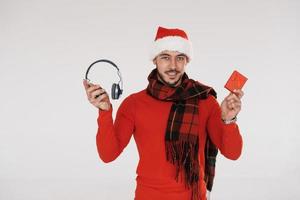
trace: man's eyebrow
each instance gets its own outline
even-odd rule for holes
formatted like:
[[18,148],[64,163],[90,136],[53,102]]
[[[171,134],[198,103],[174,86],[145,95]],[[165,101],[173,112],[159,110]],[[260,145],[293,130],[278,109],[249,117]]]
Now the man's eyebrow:
[[176,55],[178,56],[183,56],[187,57],[185,54],[181,53],[181,54]]
[[163,54],[159,54],[159,56],[170,56],[170,55],[166,53],[161,53]]

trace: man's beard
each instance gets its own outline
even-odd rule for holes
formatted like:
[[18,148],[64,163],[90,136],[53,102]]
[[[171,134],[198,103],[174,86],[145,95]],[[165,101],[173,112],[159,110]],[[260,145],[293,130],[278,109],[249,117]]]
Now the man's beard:
[[[157,71],[158,73],[157,74],[160,81],[161,81],[166,85],[170,87],[174,87],[172,88],[178,87],[176,86],[181,80],[183,75],[180,76],[178,80],[174,83],[172,83],[172,84],[167,82],[162,78],[164,77],[160,74],[161,73]],[[176,72],[177,74],[177,71]]]

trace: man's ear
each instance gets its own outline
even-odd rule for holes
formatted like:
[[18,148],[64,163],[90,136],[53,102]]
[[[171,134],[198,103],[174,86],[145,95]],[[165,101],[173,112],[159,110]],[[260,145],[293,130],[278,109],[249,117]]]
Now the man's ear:
[[152,61],[155,66],[156,64],[156,56]]

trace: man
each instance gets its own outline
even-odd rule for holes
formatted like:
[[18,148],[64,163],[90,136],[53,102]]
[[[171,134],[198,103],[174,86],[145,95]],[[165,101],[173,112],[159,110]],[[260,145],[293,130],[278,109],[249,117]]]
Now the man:
[[84,84],[88,99],[92,105],[99,108],[98,129],[96,140],[99,155],[102,160],[107,163],[116,159],[127,145],[133,134],[138,150],[140,159],[137,168],[135,200],[206,200],[206,189],[211,190],[214,173],[215,158],[218,150],[227,158],[234,160],[240,156],[242,148],[242,140],[236,120],[237,115],[241,109],[241,98],[244,94],[240,89],[229,94],[222,102],[221,108],[216,99],[216,92],[210,87],[188,78],[184,70],[192,57],[192,48],[187,35],[183,30],[159,27],[156,36],[152,49],[151,59],[156,67],[148,76],[149,83],[146,89],[127,97],[119,107],[114,123],[112,116],[112,106],[105,90],[98,85],[89,84],[84,80]]

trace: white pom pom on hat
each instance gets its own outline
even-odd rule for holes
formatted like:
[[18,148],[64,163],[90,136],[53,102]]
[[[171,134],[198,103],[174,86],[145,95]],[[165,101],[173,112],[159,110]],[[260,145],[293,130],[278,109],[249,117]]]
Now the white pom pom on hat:
[[189,59],[189,61],[192,59],[193,55],[192,49],[192,45],[185,31],[181,29],[176,28],[172,29],[162,27],[158,27],[157,33],[154,41],[151,48],[150,53],[150,57],[151,61],[158,55],[163,51],[167,50],[172,51],[177,51],[186,55]]

